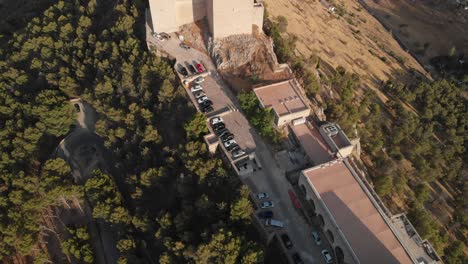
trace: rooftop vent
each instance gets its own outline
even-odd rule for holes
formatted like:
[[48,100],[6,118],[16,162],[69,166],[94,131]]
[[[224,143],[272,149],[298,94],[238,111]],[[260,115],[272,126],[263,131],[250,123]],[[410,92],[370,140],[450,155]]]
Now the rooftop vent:
[[327,124],[329,125],[324,125],[323,127],[324,131],[328,134],[327,135],[331,137],[337,135],[339,131],[337,126],[334,124]]

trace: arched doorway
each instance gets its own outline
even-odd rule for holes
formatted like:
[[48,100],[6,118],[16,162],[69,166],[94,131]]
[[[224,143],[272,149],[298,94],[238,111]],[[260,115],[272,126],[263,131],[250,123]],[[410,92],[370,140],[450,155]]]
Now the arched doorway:
[[326,232],[329,239],[331,243],[334,243],[334,236],[332,232],[328,229]]
[[315,212],[316,209],[314,201],[311,199],[309,199],[307,200],[310,205],[311,209]]
[[318,219],[320,227],[323,227],[325,223],[324,224],[324,219],[322,215],[320,213],[318,216]]
[[344,253],[342,249],[338,246],[336,247],[335,248],[335,254],[337,261],[336,259],[336,263],[341,264],[345,263],[344,262]]
[[300,187],[301,192],[305,195],[307,194],[307,192],[305,186],[301,184]]

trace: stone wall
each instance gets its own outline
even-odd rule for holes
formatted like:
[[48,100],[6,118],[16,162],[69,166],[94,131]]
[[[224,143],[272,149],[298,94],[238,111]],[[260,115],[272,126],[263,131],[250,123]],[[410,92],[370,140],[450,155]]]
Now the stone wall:
[[278,116],[275,111],[275,121],[277,126],[279,127],[283,127],[283,126],[288,124],[294,120],[308,117],[312,111],[308,108],[294,113],[292,113],[278,117]]
[[263,21],[264,6],[259,3],[255,3],[254,0],[160,0],[149,0],[154,32],[164,32],[169,33],[178,31],[179,27],[186,24],[195,22],[207,16],[210,30],[214,38],[223,38],[231,35],[246,34],[252,34],[253,29],[253,25],[257,25],[261,32]]
[[176,19],[177,27],[197,21],[203,19],[207,14],[207,7],[206,2],[208,1],[202,0],[176,0]]

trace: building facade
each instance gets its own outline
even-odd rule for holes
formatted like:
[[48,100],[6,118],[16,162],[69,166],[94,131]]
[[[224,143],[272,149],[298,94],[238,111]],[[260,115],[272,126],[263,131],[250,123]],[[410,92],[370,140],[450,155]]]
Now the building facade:
[[244,34],[251,34],[255,25],[261,30],[263,23],[264,5],[258,0],[238,0],[234,1],[228,0],[149,0],[153,30],[158,33],[163,32],[170,33],[178,31],[179,27],[186,24],[195,22],[206,17],[208,21],[210,32],[214,38],[223,38],[231,35]]

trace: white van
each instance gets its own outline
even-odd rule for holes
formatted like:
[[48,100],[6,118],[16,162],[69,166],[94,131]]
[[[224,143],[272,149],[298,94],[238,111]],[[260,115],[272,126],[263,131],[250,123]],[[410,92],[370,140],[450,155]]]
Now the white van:
[[282,227],[280,228],[284,227],[284,223],[280,221],[276,220],[269,218],[271,219],[266,219],[265,221],[265,225],[267,226]]

